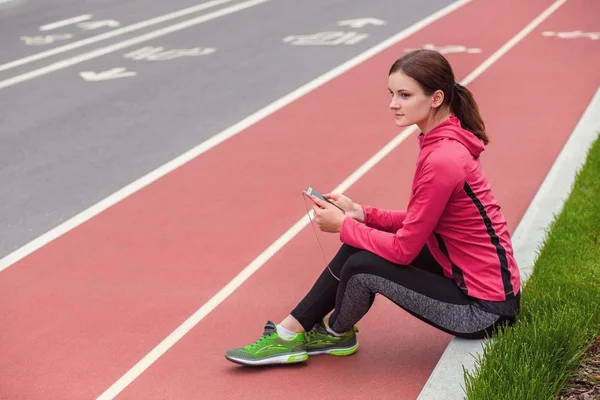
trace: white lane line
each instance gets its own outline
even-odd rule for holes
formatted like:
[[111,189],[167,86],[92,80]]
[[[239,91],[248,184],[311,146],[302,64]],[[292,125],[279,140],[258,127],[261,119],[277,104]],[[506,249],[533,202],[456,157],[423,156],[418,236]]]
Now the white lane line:
[[[113,399],[205,317],[238,288],[276,253],[295,237],[310,222],[308,214],[298,221],[247,266],[224,287],[170,334],[96,399],[101,400]],[[427,17],[388,39],[371,48],[282,98],[271,104],[180,157],[179,161],[174,160],[174,164],[165,167],[160,176],[193,158],[251,125],[311,91],[413,34],[471,1],[472,0],[460,0]],[[415,131],[415,127],[404,130],[351,175],[334,190],[343,192],[358,180],[395,148]]]
[[91,19],[92,15],[90,14],[86,14],[75,17],[58,21],[40,26],[39,29],[41,31],[46,31],[73,24]]
[[[254,273],[310,223],[309,214],[298,221],[247,266],[224,287],[169,335],[100,396],[97,400],[111,399],[118,394],[183,337],[188,332],[247,280]],[[478,77],[520,41],[530,31],[567,0],[559,0],[530,23],[520,32],[502,46],[471,73],[461,81],[461,84],[466,85]],[[401,132],[332,191],[343,193],[382,160],[417,129],[413,126]],[[379,49],[373,55],[400,40],[394,37],[378,45]],[[447,9],[440,10],[436,19],[448,13],[461,5],[453,4]],[[427,25],[422,21],[416,24],[422,28]],[[403,37],[401,32],[398,36]]]
[[103,40],[128,33],[173,19],[197,12],[226,3],[230,2],[235,0],[214,0],[208,2],[167,14],[163,15],[108,32],[58,47],[0,65],[0,72],[26,64],[45,58],[68,51]]
[[114,52],[121,49],[181,30],[248,8],[267,2],[272,0],[250,0],[228,7],[188,20],[123,41],[76,56],[49,65],[8,79],[0,82],[0,89],[2,89],[59,70]]
[[522,30],[510,40],[506,43],[469,75],[464,79],[465,85],[470,83],[485,70],[486,70],[501,57],[525,37],[564,4],[567,0],[558,0],[551,5],[532,21]]

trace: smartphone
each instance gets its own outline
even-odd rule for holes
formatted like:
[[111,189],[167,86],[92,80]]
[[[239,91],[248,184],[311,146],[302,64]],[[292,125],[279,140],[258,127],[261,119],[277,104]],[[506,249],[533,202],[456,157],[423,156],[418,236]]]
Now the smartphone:
[[328,203],[333,205],[339,209],[344,213],[345,213],[345,211],[337,205],[332,202],[324,197],[323,194],[313,188],[309,186],[305,191],[306,194],[315,196]]

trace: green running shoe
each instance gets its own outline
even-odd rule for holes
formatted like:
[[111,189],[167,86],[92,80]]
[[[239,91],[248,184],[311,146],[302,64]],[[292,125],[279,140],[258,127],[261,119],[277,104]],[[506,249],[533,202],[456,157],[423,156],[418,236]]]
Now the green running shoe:
[[304,343],[304,333],[299,333],[291,339],[287,340],[280,337],[277,332],[275,323],[267,321],[264,330],[263,335],[254,343],[241,348],[237,348],[226,351],[225,355],[226,359],[238,364],[254,366],[260,365],[281,364],[295,363],[304,361],[308,359],[308,355]]
[[353,329],[343,333],[339,336],[332,335],[326,328],[327,321],[325,319],[318,323],[309,331],[305,333],[306,341],[305,345],[308,355],[329,354],[337,356],[347,356],[355,353],[359,346],[356,334],[358,331],[358,327],[354,325]]

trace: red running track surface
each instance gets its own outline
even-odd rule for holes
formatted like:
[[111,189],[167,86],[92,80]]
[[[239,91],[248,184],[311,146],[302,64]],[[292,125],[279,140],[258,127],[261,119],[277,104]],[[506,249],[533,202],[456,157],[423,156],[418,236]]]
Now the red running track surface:
[[[387,69],[406,49],[432,44],[461,44],[483,50],[480,54],[447,54],[459,80],[467,75],[551,4],[546,0],[493,2],[480,0],[468,4],[308,94],[76,228],[1,273],[0,294],[3,351],[0,369],[2,392],[9,398],[94,398],[102,393],[226,284],[305,213],[301,190],[309,184],[323,191],[335,187],[398,133],[388,108]],[[361,348],[352,358],[314,357],[303,365],[261,369],[241,368],[223,359],[224,350],[251,342],[260,335],[265,319],[281,320],[307,291],[324,266],[324,260],[310,226],[305,229],[120,394],[125,399],[233,398],[284,397],[290,399],[312,396],[415,399],[451,337],[420,322],[379,296],[369,314],[359,323]],[[542,31],[596,30],[592,0],[571,0],[469,85],[480,105],[492,141],[482,160],[513,231],[599,84],[600,53],[592,40],[569,40],[541,36]],[[411,136],[347,192],[354,200],[390,208],[405,207],[417,153],[416,137]],[[317,233],[329,259],[340,244],[336,236]]]

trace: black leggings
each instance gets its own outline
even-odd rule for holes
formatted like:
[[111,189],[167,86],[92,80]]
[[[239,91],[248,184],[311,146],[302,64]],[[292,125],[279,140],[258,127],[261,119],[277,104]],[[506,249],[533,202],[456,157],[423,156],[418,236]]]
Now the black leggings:
[[417,258],[409,266],[401,266],[388,261],[370,252],[343,244],[329,265],[321,274],[309,292],[290,314],[308,331],[333,310],[329,320],[330,327],[337,332],[347,331],[365,315],[372,305],[376,294],[381,294],[417,318],[445,332],[462,338],[479,339],[490,335],[498,325],[505,323],[513,324],[515,314],[519,307],[519,296],[504,302],[493,302],[477,300],[464,294],[454,281],[444,276],[442,269],[425,246]]

